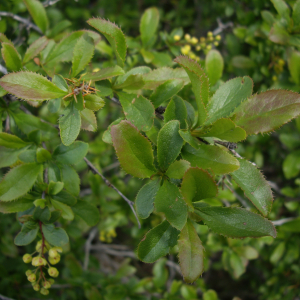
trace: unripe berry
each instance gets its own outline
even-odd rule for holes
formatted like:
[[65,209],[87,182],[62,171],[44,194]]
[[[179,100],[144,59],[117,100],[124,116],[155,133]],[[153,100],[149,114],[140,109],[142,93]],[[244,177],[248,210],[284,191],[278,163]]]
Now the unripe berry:
[[27,277],[31,274],[32,274],[32,271],[31,270],[27,270],[25,273]]
[[222,40],[221,39],[221,35],[218,35],[214,38],[218,41]]
[[37,281],[36,280],[36,275],[35,274],[31,274],[27,277],[28,281],[33,282]]
[[174,38],[175,41],[179,41],[180,40],[180,36],[179,35],[175,35]]
[[23,261],[26,263],[30,263],[32,260],[32,256],[29,254],[25,254],[23,257]]
[[192,45],[193,44],[197,44],[198,43],[198,39],[195,37],[194,36],[191,40]]
[[49,260],[50,264],[54,265],[58,263],[60,260],[60,256],[58,253],[57,256],[53,257],[49,257]]
[[64,250],[60,247],[55,247],[55,250],[60,253],[64,252],[62,251]]
[[219,46],[219,42],[215,41],[214,44],[216,47]]
[[185,34],[185,38],[188,42],[191,38],[191,36],[189,34]]
[[55,248],[51,248],[49,251],[49,256],[53,258],[57,256],[58,254],[56,249]]
[[33,289],[36,291],[39,291],[40,289],[40,285],[37,283],[33,285]]
[[210,30],[208,33],[207,31],[207,36],[210,37],[214,36],[213,35],[213,34]]
[[200,51],[201,50],[201,46],[197,45],[199,46],[196,46],[196,51]]
[[48,280],[51,284],[52,286],[55,282],[55,280],[51,278],[48,279]]
[[34,257],[32,261],[32,265],[35,266],[40,266],[45,265],[47,264],[45,259],[39,256],[35,257]]
[[203,43],[207,40],[206,39],[205,37],[201,37],[200,40],[201,43]]
[[45,289],[49,289],[51,286],[51,285],[50,281],[46,280],[43,282],[43,286]]
[[[43,252],[43,254],[47,252],[50,247],[49,243],[46,241],[45,242]],[[36,246],[36,251],[41,251],[42,245],[42,240],[38,241],[38,242]]]
[[36,247],[36,251],[40,251],[41,249],[42,244],[42,240],[41,240],[37,242]]
[[49,290],[45,289],[46,288],[41,288],[40,293],[44,295],[48,295],[49,294]]
[[212,48],[212,46],[211,45],[207,45],[206,48],[207,50],[211,50]]
[[52,277],[57,277],[59,274],[58,270],[56,268],[52,267],[48,269],[48,274]]

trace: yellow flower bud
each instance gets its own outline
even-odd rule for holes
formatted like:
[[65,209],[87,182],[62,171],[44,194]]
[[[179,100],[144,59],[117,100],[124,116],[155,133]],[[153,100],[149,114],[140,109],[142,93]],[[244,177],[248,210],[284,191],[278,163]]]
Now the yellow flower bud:
[[185,34],[185,40],[189,41],[191,38],[192,37],[188,34]]
[[55,248],[51,248],[49,251],[49,256],[52,257],[56,257],[58,254],[56,249]]
[[180,36],[179,35],[175,35],[174,38],[175,41],[179,41],[180,40]]
[[200,42],[203,43],[207,40],[206,39],[205,37],[200,37]]
[[279,59],[278,63],[280,66],[284,66],[285,65],[285,61],[283,59]]
[[200,51],[201,50],[201,46],[197,45],[199,46],[196,46],[196,51]]
[[193,53],[191,53],[190,56],[191,59],[196,59],[196,55]]
[[212,48],[212,46],[211,45],[207,45],[206,48],[207,50],[211,50]]
[[24,264],[25,263],[30,263],[32,260],[32,256],[29,254],[25,254],[23,257]]
[[208,33],[207,31],[207,36],[210,37],[214,36],[213,35],[213,34],[210,30]]
[[214,44],[216,47],[219,46],[219,42],[215,41]]
[[272,78],[273,81],[277,81],[277,79],[278,79],[276,75],[273,75]]
[[195,37],[194,36],[191,40],[191,43],[195,45],[196,44],[198,43],[198,39]]
[[221,35],[218,35],[214,38],[218,41],[222,40],[221,39]]
[[200,57],[197,56],[196,59],[197,63],[198,62],[200,61]]

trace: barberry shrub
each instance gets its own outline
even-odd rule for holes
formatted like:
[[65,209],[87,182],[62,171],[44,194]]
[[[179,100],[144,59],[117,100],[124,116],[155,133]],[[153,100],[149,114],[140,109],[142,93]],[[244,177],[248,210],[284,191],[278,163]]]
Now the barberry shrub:
[[[140,39],[134,41],[125,37],[120,28],[109,21],[99,18],[93,18],[87,21],[94,30],[82,30],[71,33],[61,40],[53,39],[58,32],[48,28],[47,13],[37,0],[24,0],[33,19],[43,35],[33,42],[22,56],[10,41],[1,33],[2,56],[9,72],[0,79],[0,112],[7,122],[0,135],[1,168],[11,168],[0,183],[0,212],[5,213],[16,213],[23,227],[15,239],[15,245],[22,246],[30,244],[40,235],[41,239],[37,246],[38,255],[33,258],[29,253],[23,257],[24,263],[29,263],[38,268],[25,272],[34,289],[46,294],[54,281],[45,277],[45,267],[49,276],[57,278],[59,271],[52,266],[60,261],[59,251],[69,240],[66,230],[56,225],[60,218],[70,221],[77,215],[91,226],[96,225],[100,217],[98,208],[80,199],[80,179],[73,165],[84,159],[90,168],[96,169],[86,157],[90,144],[77,140],[81,130],[97,131],[97,122],[95,113],[105,105],[105,99],[120,104],[125,115],[109,125],[103,136],[103,141],[113,146],[123,171],[135,177],[148,180],[136,195],[134,212],[138,219],[146,219],[154,212],[162,217],[162,222],[148,231],[138,246],[137,253],[141,261],[151,263],[168,254],[171,248],[178,244],[178,257],[185,282],[194,282],[203,272],[204,249],[194,226],[195,223],[206,224],[214,233],[233,238],[276,236],[276,229],[267,218],[271,210],[273,198],[271,188],[255,164],[243,158],[234,150],[236,143],[241,142],[249,135],[270,133],[300,114],[300,94],[285,90],[271,90],[253,95],[253,82],[249,76],[234,78],[224,83],[220,82],[223,68],[223,59],[218,51],[209,47],[205,67],[198,59],[179,55],[178,31],[166,36],[164,40],[171,53],[177,55],[172,63],[170,53],[160,53],[152,49],[156,42],[159,17],[157,8],[150,8],[143,15],[140,26]],[[230,179],[234,180],[253,204],[253,210],[235,206],[223,207],[212,206],[212,200],[218,193],[218,184]],[[49,113],[59,113],[59,126],[44,121],[39,117],[24,112],[21,100],[39,108],[46,100]],[[96,49],[103,49],[103,38],[109,43],[114,55],[114,64],[98,70],[94,70],[92,60]],[[133,57],[126,57],[128,48],[132,49],[133,42],[144,62],[132,67]],[[68,76],[56,72],[57,66],[62,62],[72,62]],[[53,150],[46,146],[51,141],[57,143]],[[35,72],[25,70],[30,65]],[[158,67],[152,70],[149,65]]]

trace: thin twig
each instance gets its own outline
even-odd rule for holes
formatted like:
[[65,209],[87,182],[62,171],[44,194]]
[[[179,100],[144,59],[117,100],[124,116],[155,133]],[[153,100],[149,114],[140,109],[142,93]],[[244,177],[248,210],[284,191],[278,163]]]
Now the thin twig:
[[7,115],[5,125],[5,132],[8,133],[10,132],[10,119],[8,113]]
[[0,64],[0,72],[6,75],[7,73],[8,75],[8,72],[6,68]]
[[43,6],[46,7],[51,6],[55,4],[61,0],[45,0],[47,1],[43,2]]
[[111,184],[103,174],[99,172],[97,168],[85,157],[84,159],[85,161],[92,171],[100,176],[108,187],[110,187],[116,191],[127,203],[130,207],[135,216],[136,219],[138,224],[139,228],[141,228],[141,225],[138,218],[134,208],[134,202],[131,201],[125,196],[112,184]]
[[284,224],[292,221],[296,219],[296,217],[291,217],[289,218],[285,218],[280,220],[272,221],[272,222],[274,226],[280,226]]
[[9,298],[0,294],[0,300],[15,300],[11,298]]
[[213,35],[217,35],[223,32],[225,29],[230,28],[234,26],[233,22],[223,23],[222,22],[220,18],[217,18],[218,27],[214,30],[213,31]]
[[96,235],[98,231],[99,230],[95,227],[90,231],[88,239],[86,240],[85,247],[85,256],[84,260],[83,269],[84,270],[86,271],[88,268],[90,252],[91,248],[91,244]]
[[39,34],[43,35],[43,33],[40,28],[36,26],[36,25],[32,23],[28,20],[17,15],[13,14],[9,12],[0,12],[0,17],[8,17],[13,18],[13,19],[26,25],[28,27],[26,28],[31,28],[38,32]]

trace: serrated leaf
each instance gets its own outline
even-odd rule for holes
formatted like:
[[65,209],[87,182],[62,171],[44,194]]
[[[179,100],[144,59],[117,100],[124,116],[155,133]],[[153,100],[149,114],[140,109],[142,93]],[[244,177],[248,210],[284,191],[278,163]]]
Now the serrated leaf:
[[36,0],[23,0],[34,21],[44,34],[48,28],[48,20],[45,8],[44,7],[40,1]]
[[283,166],[282,164],[284,176],[288,179],[290,179],[297,176],[300,172],[300,150],[296,150],[298,151],[294,151],[287,155],[283,162]]
[[60,167],[61,175],[61,181],[64,182],[64,188],[70,193],[74,196],[78,196],[80,191],[80,179],[77,173],[72,167],[67,165],[64,165]]
[[22,211],[25,211],[33,206],[33,199],[30,197],[26,197],[26,196],[24,197],[13,201],[7,202],[0,201],[0,212],[3,213],[14,213]]
[[208,198],[212,198],[216,196],[218,192],[218,188],[215,181],[209,173],[197,167],[193,168],[189,168],[184,175],[181,186],[181,191],[183,198],[188,205],[193,208],[192,203],[200,200]]
[[71,194],[65,190],[63,190],[58,193],[54,195],[51,195],[51,198],[55,200],[60,202],[69,206],[73,206],[77,203],[77,199]]
[[195,213],[199,215],[203,219],[204,223],[216,233],[229,237],[235,238],[256,237],[269,236],[276,237],[276,232],[275,228],[272,223],[268,220],[259,215],[242,208],[238,208],[210,207],[205,207],[203,208],[199,208],[195,210]]
[[158,179],[152,180],[150,181],[141,188],[136,197],[135,204],[138,217],[144,219],[148,218],[153,211],[154,209],[154,201],[157,193],[160,187],[160,184],[161,180],[159,177]]
[[188,130],[179,130],[179,132],[180,136],[184,139],[183,140],[194,148],[197,149],[199,148],[199,143],[196,138],[192,136],[191,132]]
[[185,56],[178,56],[174,61],[183,66],[189,77],[191,81],[193,91],[195,96],[198,109],[198,124],[201,125],[204,123],[207,117],[207,113],[205,107],[208,103],[209,97],[209,84],[207,76],[199,64]]
[[97,131],[97,120],[95,114],[92,110],[86,108],[80,112],[81,118],[81,129],[89,131],[93,131],[93,132]]
[[188,208],[181,195],[178,187],[175,185],[165,180],[163,184],[159,189],[156,196],[154,204],[157,212],[162,212],[165,216],[172,226],[179,230],[183,228],[187,220]]
[[75,94],[71,96],[71,98],[75,108],[81,112],[84,108],[84,99],[82,93],[77,94],[79,95],[75,95]]
[[132,75],[128,76],[124,82],[120,84],[116,84],[113,88],[115,89],[134,90],[140,90],[145,84],[143,77],[141,74],[135,74],[137,75]]
[[57,74],[53,76],[52,81],[54,84],[62,90],[66,92],[68,92],[69,88],[67,83],[65,79],[62,75]]
[[100,214],[98,208],[84,201],[78,201],[72,208],[72,209],[76,215],[77,215],[81,218],[90,226],[94,226],[98,223],[100,218]]
[[11,73],[4,76],[0,80],[0,85],[6,90],[10,93],[22,99],[29,100],[39,101],[48,100],[65,96],[67,93],[59,88],[47,79],[41,75],[35,73],[24,71],[16,73]]
[[153,8],[148,8],[143,14],[141,18],[140,25],[141,41],[142,39],[143,46],[147,48],[153,44],[152,40],[154,39],[158,27],[159,21],[159,12],[157,8],[155,7],[151,7]]
[[7,68],[12,71],[20,71],[20,70],[22,67],[22,63],[20,54],[18,52],[15,48],[11,43],[2,43],[1,53],[4,60]]
[[176,95],[172,98],[167,107],[164,114],[164,122],[166,123],[172,120],[178,120],[180,123],[180,128],[182,129],[186,129],[187,110],[184,102],[181,97],[180,97]]
[[209,81],[209,82],[211,86],[215,85],[218,80],[222,77],[224,65],[224,61],[222,56],[218,50],[213,49],[211,50],[210,50],[206,56],[205,63],[205,67]]
[[34,163],[32,164],[28,164],[20,165],[10,170],[0,183],[0,201],[11,201],[16,199],[22,196],[28,192],[31,188],[35,182],[39,173],[43,170],[43,166]]
[[208,119],[205,124],[210,124],[214,123],[217,119],[224,118],[228,117],[234,110],[238,106],[246,99],[251,96],[252,92],[253,84],[252,79],[246,76],[242,78],[240,77],[228,81],[219,87],[219,88],[216,92],[212,97],[208,106],[207,105],[208,113]]
[[125,82],[130,75],[141,75],[149,73],[151,70],[149,67],[145,66],[138,66],[140,67],[135,67],[131,69],[123,75],[119,76],[117,79],[117,84],[121,84]]
[[42,37],[41,37],[32,43],[27,49],[23,59],[23,64],[25,64],[29,61],[34,58],[46,47],[48,43],[48,39],[44,36]]
[[123,169],[130,174],[137,177],[142,178],[148,178],[152,176],[156,171],[153,162],[154,160],[152,148],[150,141],[145,137],[141,135],[137,129],[128,121],[122,121],[117,125],[111,126],[111,133],[113,144],[117,154],[118,158]]
[[126,118],[140,130],[143,131],[149,131],[153,125],[153,120],[155,116],[155,110],[153,106],[149,100],[140,95],[130,94],[119,92],[118,94],[120,102],[123,108]]
[[24,246],[29,244],[34,241],[36,237],[39,230],[38,224],[36,222],[28,221],[29,222],[25,222],[20,233],[16,236],[14,241],[15,245],[20,246]]
[[19,149],[28,146],[28,144],[29,143],[25,142],[18,137],[14,135],[2,132],[0,132],[0,146],[5,146],[3,147],[10,148]]
[[[35,220],[39,220],[44,223],[45,222],[49,221],[50,217],[51,217],[51,213],[48,207],[46,205],[46,207],[42,209],[42,208],[38,206],[38,207],[35,208],[33,213],[33,217]],[[44,201],[46,200],[42,199],[40,200],[44,200]]]
[[85,107],[93,111],[97,111],[105,106],[105,101],[100,97],[94,94],[88,94],[90,95],[86,95],[84,98]]
[[87,22],[88,24],[96,29],[104,35],[109,42],[113,49],[116,55],[117,61],[119,66],[123,67],[124,65],[125,60],[126,56],[126,49],[127,47],[125,37],[122,31],[118,26],[111,22],[100,18],[92,18],[94,19],[89,19]]
[[76,139],[80,131],[81,125],[81,118],[80,113],[74,106],[73,102],[66,107],[64,109],[62,113],[63,115],[59,120],[60,135],[61,137],[62,143],[66,146],[68,146],[72,144]]
[[190,168],[190,164],[188,161],[184,160],[178,160],[171,164],[166,173],[166,174],[169,178],[176,179],[182,179],[182,178],[187,170]]
[[61,211],[61,217],[65,219],[70,221],[74,219],[74,214],[71,208],[67,205],[53,199],[51,199],[51,203],[55,209]]
[[38,148],[36,152],[36,159],[38,163],[43,163],[50,160],[52,156],[50,152],[47,150],[43,148]]
[[12,45],[14,44],[8,39],[4,33],[0,33],[0,43],[6,42],[4,43],[10,43]]
[[114,125],[116,125],[120,123],[123,119],[124,118],[119,118],[117,119],[110,124],[107,129],[103,134],[102,139],[105,143],[112,144],[113,144],[112,138],[111,135],[111,127]]
[[169,122],[163,126],[159,132],[157,142],[157,154],[158,162],[162,170],[166,171],[169,167],[175,160],[179,154],[183,145],[183,140],[179,134],[179,121],[174,120]]
[[238,160],[230,154],[225,150],[217,146],[211,145],[200,145],[198,149],[195,149],[189,145],[185,145],[182,150],[182,154],[183,158],[191,163],[192,167],[198,167],[204,169],[210,169],[216,174],[225,174],[230,173],[238,169],[240,165]]
[[[254,95],[241,104],[234,112],[234,122],[245,130],[249,135],[253,134],[269,132],[274,130],[296,117],[300,114],[300,95],[291,91],[279,90],[270,90],[268,91]],[[265,105],[261,105],[262,102]]]
[[51,195],[55,195],[59,193],[63,189],[64,185],[64,183],[62,182],[58,182],[50,181],[48,187],[48,194]]
[[24,148],[18,149],[13,149],[0,146],[0,168],[7,167],[8,167],[12,165],[17,162],[19,154],[23,152],[25,150]]
[[190,283],[194,282],[203,272],[204,268],[203,259],[204,253],[204,249],[202,245],[201,241],[191,221],[188,220],[181,232],[178,241],[178,245],[179,251],[178,256],[180,264],[181,271],[185,282]]
[[82,79],[87,80],[98,81],[103,80],[117,76],[119,76],[125,74],[124,70],[119,66],[116,65],[116,66],[102,69],[99,71],[91,73],[88,73],[83,76]]
[[296,51],[291,51],[288,56],[288,66],[290,73],[291,76],[294,82],[299,85],[300,81],[300,52]]
[[72,77],[76,77],[86,66],[89,63],[93,56],[94,52],[94,48],[95,48],[93,39],[87,34],[89,33],[86,33],[80,37],[77,42],[74,48],[73,56],[72,61]]
[[179,231],[171,226],[166,220],[160,224],[149,231],[147,233],[140,243],[138,247],[137,252],[139,259],[147,263],[152,263],[161,257],[169,253],[170,248],[176,245],[178,235]]
[[60,247],[68,243],[69,242],[69,238],[65,230],[61,228],[54,228],[56,227],[52,224],[46,224],[48,225],[43,224],[42,226],[42,230],[46,240],[51,244],[51,245]]
[[264,216],[268,215],[271,209],[273,201],[273,197],[271,189],[269,185],[260,172],[253,164],[248,161],[244,159],[237,159],[240,163],[240,168],[236,171],[231,174],[232,177],[235,181],[241,188],[244,192],[247,197],[254,205]]

